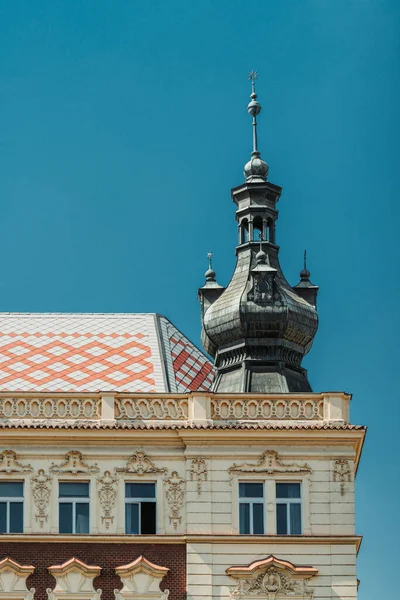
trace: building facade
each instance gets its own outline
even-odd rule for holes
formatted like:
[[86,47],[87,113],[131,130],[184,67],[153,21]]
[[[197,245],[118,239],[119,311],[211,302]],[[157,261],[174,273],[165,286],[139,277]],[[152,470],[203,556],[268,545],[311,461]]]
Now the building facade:
[[218,285],[211,263],[199,295],[203,321],[202,342],[213,363],[164,317],[150,314],[130,315],[0,314],[0,600],[56,600],[233,599],[238,600],[357,599],[356,557],[362,538],[355,533],[354,482],[366,428],[349,423],[350,395],[341,392],[313,393],[301,360],[310,348],[317,329],[316,291],[305,264],[299,285],[290,287],[281,270],[276,242],[277,203],[281,188],[267,181],[268,168],[257,148],[257,117],[260,111],[253,79],[249,112],[253,119],[253,153],[245,169],[245,183],[232,191],[239,231],[236,269],[227,288]]

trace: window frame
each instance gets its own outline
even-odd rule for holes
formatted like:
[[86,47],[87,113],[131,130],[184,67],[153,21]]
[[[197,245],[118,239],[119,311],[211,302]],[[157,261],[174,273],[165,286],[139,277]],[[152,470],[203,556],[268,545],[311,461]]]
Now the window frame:
[[[0,535],[16,533],[24,533],[25,521],[25,504],[24,500],[25,488],[25,479],[20,479],[6,480],[1,477],[0,483],[6,483],[13,484],[18,483],[22,484],[22,496],[0,496],[0,503],[6,503],[6,531],[0,534]],[[10,506],[11,503],[15,503],[22,504],[22,530],[17,532],[10,532],[10,514],[11,513]]]
[[[74,480],[63,478],[57,480],[58,492],[58,533],[61,535],[89,535],[91,531],[91,483],[90,479]],[[60,483],[67,483],[71,484],[86,483],[88,486],[88,497],[79,496],[60,497]],[[76,503],[89,504],[88,527],[88,532],[82,533],[76,533]],[[60,503],[66,504],[68,503],[72,504],[72,533],[64,533],[60,532]]]
[[[254,480],[246,478],[247,479],[238,479],[238,530],[240,535],[265,535],[266,523],[266,501],[265,480]],[[246,497],[240,498],[240,484],[242,483],[261,484],[263,492],[262,496],[258,497]],[[251,508],[249,512],[250,530],[248,534],[240,534],[240,505],[242,504],[249,504]],[[263,533],[254,533],[254,512],[253,508],[254,504],[262,504],[263,507],[262,516]]]
[[[275,479],[275,497],[276,529],[277,535],[281,536],[302,535],[304,534],[303,527],[303,488],[302,481],[296,480],[285,480]],[[277,484],[298,484],[300,487],[300,496],[293,498],[278,498],[276,495],[276,490]],[[292,533],[290,530],[290,508],[287,508],[292,504],[300,504],[300,533]],[[287,533],[278,534],[278,522],[277,505],[279,504],[284,504],[286,507],[286,519]]]
[[[123,484],[124,482],[124,527],[125,535],[157,535],[158,531],[158,511],[157,492],[158,488],[156,480],[148,481],[150,480],[143,481],[135,479],[125,478]],[[142,502],[154,502],[155,506],[155,530],[154,534],[142,534],[140,530],[141,530],[141,512],[142,508],[141,506]],[[126,484],[132,484],[130,483],[141,484],[150,484],[154,485],[154,496],[145,498],[133,497],[126,497]],[[126,505],[129,504],[136,504],[139,506],[138,513],[138,526],[139,532],[136,534],[127,532]]]

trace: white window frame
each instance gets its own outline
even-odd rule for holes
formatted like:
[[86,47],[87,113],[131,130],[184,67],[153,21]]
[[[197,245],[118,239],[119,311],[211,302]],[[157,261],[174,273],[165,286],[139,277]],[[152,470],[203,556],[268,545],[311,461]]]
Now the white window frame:
[[[275,479],[275,494],[276,506],[279,504],[285,504],[287,507],[286,514],[287,534],[276,534],[284,536],[288,535],[303,535],[303,494],[303,486],[301,480],[293,481]],[[276,486],[281,483],[284,484],[299,484],[300,488],[300,496],[297,498],[278,498],[276,495]],[[292,504],[300,504],[300,522],[301,524],[300,533],[294,534],[290,531],[290,509],[288,508]],[[278,527],[277,507],[276,509],[276,530]]]
[[[91,521],[90,517],[91,513],[90,500],[91,483],[90,480],[80,480],[60,479],[58,482],[58,516],[59,514],[59,506],[62,502],[63,504],[68,503],[72,504],[72,534],[61,533],[61,535],[76,535],[76,503],[82,503],[89,504],[89,531],[83,534],[77,534],[80,535],[86,535],[90,534],[90,525]],[[71,484],[78,483],[88,483],[88,497],[60,497],[60,483],[67,483]],[[59,524],[58,524],[60,529],[60,522]]]
[[25,520],[24,509],[25,501],[24,503],[25,484],[25,480],[7,480],[1,479],[0,482],[3,483],[22,483],[23,489],[22,496],[9,497],[11,496],[0,497],[0,503],[6,503],[6,529],[5,534],[13,533],[15,532],[10,532],[10,503],[13,502],[18,503],[22,503],[22,532],[17,533],[23,533],[24,531]]
[[[252,480],[247,478],[245,479],[239,479],[238,482],[238,530],[240,533],[240,504],[250,504],[250,534],[240,534],[243,535],[265,535],[266,523],[266,514],[265,516],[266,507],[265,481],[261,480]],[[262,497],[254,498],[245,497],[241,498],[240,495],[240,483],[255,483],[262,484],[263,493]],[[262,504],[263,508],[262,514],[263,518],[263,534],[253,534],[254,524],[253,504]]]
[[[124,522],[125,526],[124,529],[126,535],[156,535],[158,528],[158,521],[157,498],[157,481],[142,481],[126,479],[124,481]],[[155,505],[156,522],[155,533],[153,534],[142,534],[140,530],[141,528],[141,503],[150,501],[154,501]],[[150,483],[154,485],[154,495],[151,499],[150,497],[144,498],[130,498],[126,497],[126,484],[131,484],[129,483],[146,484]],[[126,532],[126,504],[138,504],[139,506],[138,516],[139,522],[139,530],[138,534],[130,533]]]

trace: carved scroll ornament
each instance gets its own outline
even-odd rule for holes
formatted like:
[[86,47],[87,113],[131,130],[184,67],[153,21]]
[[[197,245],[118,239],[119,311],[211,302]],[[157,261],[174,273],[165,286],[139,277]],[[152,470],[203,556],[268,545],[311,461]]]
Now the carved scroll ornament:
[[190,477],[191,481],[197,481],[197,491],[199,496],[201,493],[201,485],[203,481],[207,481],[208,475],[207,469],[207,465],[205,459],[201,458],[194,458],[191,462],[190,473]]
[[57,466],[54,462],[49,469],[51,473],[73,473],[71,474],[84,473],[89,474],[89,475],[98,473],[99,471],[97,464],[90,466],[85,462],[83,461],[83,457],[81,452],[72,450],[68,452],[65,456],[65,461],[61,464]]
[[166,490],[166,497],[170,512],[169,520],[173,525],[175,530],[177,529],[177,525],[181,523],[182,516],[181,518],[180,512],[184,502],[184,491],[183,487],[184,483],[184,479],[180,477],[175,470],[170,477],[164,480],[167,487]]
[[32,497],[37,510],[35,517],[40,524],[40,527],[43,527],[48,518],[47,511],[51,495],[51,483],[52,479],[50,476],[46,475],[44,469],[39,469],[38,474],[32,477],[31,480]]
[[0,471],[8,473],[29,473],[33,471],[31,464],[24,465],[20,463],[17,459],[17,455],[14,451],[10,450],[5,450],[0,453]]
[[150,459],[145,452],[141,451],[136,451],[133,456],[128,459],[126,467],[120,468],[116,468],[116,472],[125,473],[134,473],[138,475],[151,474],[165,474],[168,470],[165,468],[158,468]]
[[307,473],[311,473],[311,469],[307,464],[301,465],[283,463],[277,452],[272,450],[268,450],[263,453],[260,460],[254,464],[245,463],[241,465],[234,464],[229,470],[229,474],[240,473],[261,473],[269,475],[280,473],[297,473],[302,474]]
[[111,511],[114,509],[116,503],[117,493],[116,487],[117,479],[111,475],[111,472],[107,470],[102,477],[97,480],[99,487],[98,492],[100,504],[104,513],[101,518],[104,524],[107,530],[113,522],[114,518]]
[[341,496],[344,496],[346,491],[345,486],[345,482],[352,482],[352,471],[348,459],[338,459],[334,462],[333,477],[333,482],[340,482],[340,492]]

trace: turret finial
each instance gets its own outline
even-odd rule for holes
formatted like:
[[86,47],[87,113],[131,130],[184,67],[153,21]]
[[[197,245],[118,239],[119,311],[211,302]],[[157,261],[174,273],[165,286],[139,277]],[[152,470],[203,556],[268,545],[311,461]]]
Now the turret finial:
[[208,263],[208,269],[205,274],[206,281],[215,281],[216,275],[216,274],[212,267],[212,261],[213,255],[212,251],[207,253]]
[[310,277],[310,273],[308,269],[307,268],[307,254],[305,249],[304,252],[304,265],[303,269],[300,274],[301,280],[304,281],[308,281]]
[[258,149],[257,126],[257,117],[260,112],[262,107],[257,100],[257,95],[255,91],[255,82],[258,77],[257,71],[252,70],[248,76],[252,86],[252,91],[250,96],[251,100],[247,107],[248,113],[252,116],[253,136],[253,149],[250,161],[244,166],[244,174],[247,182],[265,181],[268,173],[269,167],[260,157],[260,153]]

